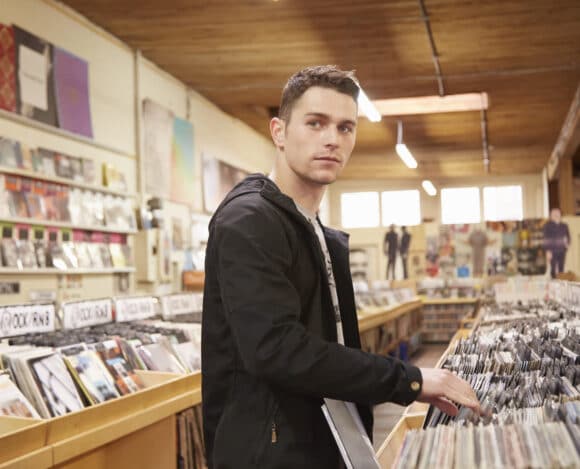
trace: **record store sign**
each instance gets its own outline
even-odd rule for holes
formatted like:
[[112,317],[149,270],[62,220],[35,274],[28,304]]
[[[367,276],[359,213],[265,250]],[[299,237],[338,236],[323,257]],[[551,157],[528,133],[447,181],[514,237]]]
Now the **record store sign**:
[[115,306],[116,322],[123,322],[146,319],[156,316],[157,312],[157,306],[158,302],[155,297],[128,297],[124,298],[114,298]]
[[55,330],[55,308],[53,304],[31,304],[27,305],[19,305],[0,307],[0,337],[8,337],[22,335],[30,333],[39,333],[53,331]]
[[100,299],[96,300],[66,303],[62,305],[63,319],[63,327],[66,329],[72,329],[112,322],[113,318],[112,309],[112,299]]
[[193,313],[201,310],[197,297],[193,294],[189,294],[178,294],[168,295],[161,297],[162,311],[163,318],[168,319],[180,315]]

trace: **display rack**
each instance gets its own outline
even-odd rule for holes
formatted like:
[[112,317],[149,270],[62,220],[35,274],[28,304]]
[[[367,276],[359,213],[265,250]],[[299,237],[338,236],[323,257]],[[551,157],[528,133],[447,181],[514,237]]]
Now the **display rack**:
[[87,275],[101,275],[123,273],[132,273],[136,271],[134,267],[119,268],[71,269],[63,270],[55,268],[34,268],[20,269],[0,267],[0,275],[10,275],[14,274],[33,275],[80,275],[78,274]]
[[385,355],[396,351],[402,342],[410,342],[412,337],[420,332],[421,314],[422,303],[418,298],[411,301],[397,305],[388,307],[379,307],[368,310],[364,313],[359,313],[359,329],[361,337],[361,344],[364,351],[381,354]]
[[185,375],[155,372],[138,372],[147,388],[141,391],[96,405],[61,417],[45,420],[0,417],[0,469],[30,468],[41,469],[47,468],[122,469],[132,467],[155,467],[171,469],[177,467],[176,446],[176,427],[175,414],[183,410],[201,404],[201,377],[200,373]]
[[25,126],[41,130],[47,133],[55,135],[91,146],[127,157],[132,158],[136,156],[123,150],[104,144],[83,136],[57,127],[55,127],[19,114],[0,109],[0,118],[7,119]]
[[134,229],[125,229],[103,226],[97,226],[79,225],[68,222],[63,222],[50,220],[46,220],[34,218],[14,217],[0,217],[0,223],[21,224],[28,225],[52,227],[72,229],[86,231],[113,233],[126,234],[134,234],[138,231]]
[[428,342],[449,342],[465,320],[473,317],[478,308],[479,302],[478,298],[446,298],[442,299],[423,299],[422,337],[423,341]]
[[54,183],[86,190],[128,198],[135,198],[136,194],[131,194],[124,191],[113,190],[105,186],[85,183],[65,178],[54,176],[49,176],[41,173],[23,169],[3,166],[0,165],[0,174],[5,174],[39,180],[40,181]]

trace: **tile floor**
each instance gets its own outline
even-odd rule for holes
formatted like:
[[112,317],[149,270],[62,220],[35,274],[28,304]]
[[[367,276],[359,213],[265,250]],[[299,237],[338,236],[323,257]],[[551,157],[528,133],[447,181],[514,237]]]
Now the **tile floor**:
[[[406,408],[392,403],[386,403],[374,407],[374,444],[375,450],[378,450],[398,421],[401,417]],[[414,365],[420,367],[433,367],[447,348],[447,344],[430,344],[426,345],[422,345],[418,351],[411,357],[410,362]]]

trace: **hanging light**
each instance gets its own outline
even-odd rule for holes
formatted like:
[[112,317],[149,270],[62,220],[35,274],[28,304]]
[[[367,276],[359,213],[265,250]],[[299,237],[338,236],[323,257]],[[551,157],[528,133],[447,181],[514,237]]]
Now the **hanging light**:
[[418,165],[417,162],[408,148],[403,142],[403,134],[402,121],[398,121],[398,134],[397,143],[395,148],[397,154],[408,168],[412,169],[416,169]]
[[426,193],[430,196],[434,196],[437,194],[437,190],[433,183],[429,180],[423,180],[422,182],[422,186]]

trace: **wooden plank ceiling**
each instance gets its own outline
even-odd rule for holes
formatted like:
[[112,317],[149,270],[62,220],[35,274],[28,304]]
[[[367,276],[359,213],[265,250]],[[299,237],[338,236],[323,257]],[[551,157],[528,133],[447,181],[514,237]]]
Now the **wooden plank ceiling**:
[[[419,2],[415,0],[171,0],[63,0],[68,5],[133,47],[142,51],[143,55],[258,131],[267,135],[268,110],[277,106],[282,85],[293,72],[307,65],[333,63],[355,71],[371,99],[436,95],[438,91],[434,65]],[[424,0],[440,62],[445,93],[487,92],[491,103],[487,113],[491,174],[539,173],[546,164],[580,80],[580,2],[576,0],[489,0],[484,2],[448,0]],[[394,153],[397,117],[389,117],[376,124],[361,118],[356,149],[343,177],[369,179],[400,178],[441,178],[484,175],[480,112],[402,116],[405,141],[419,162],[418,170],[407,169]]]

